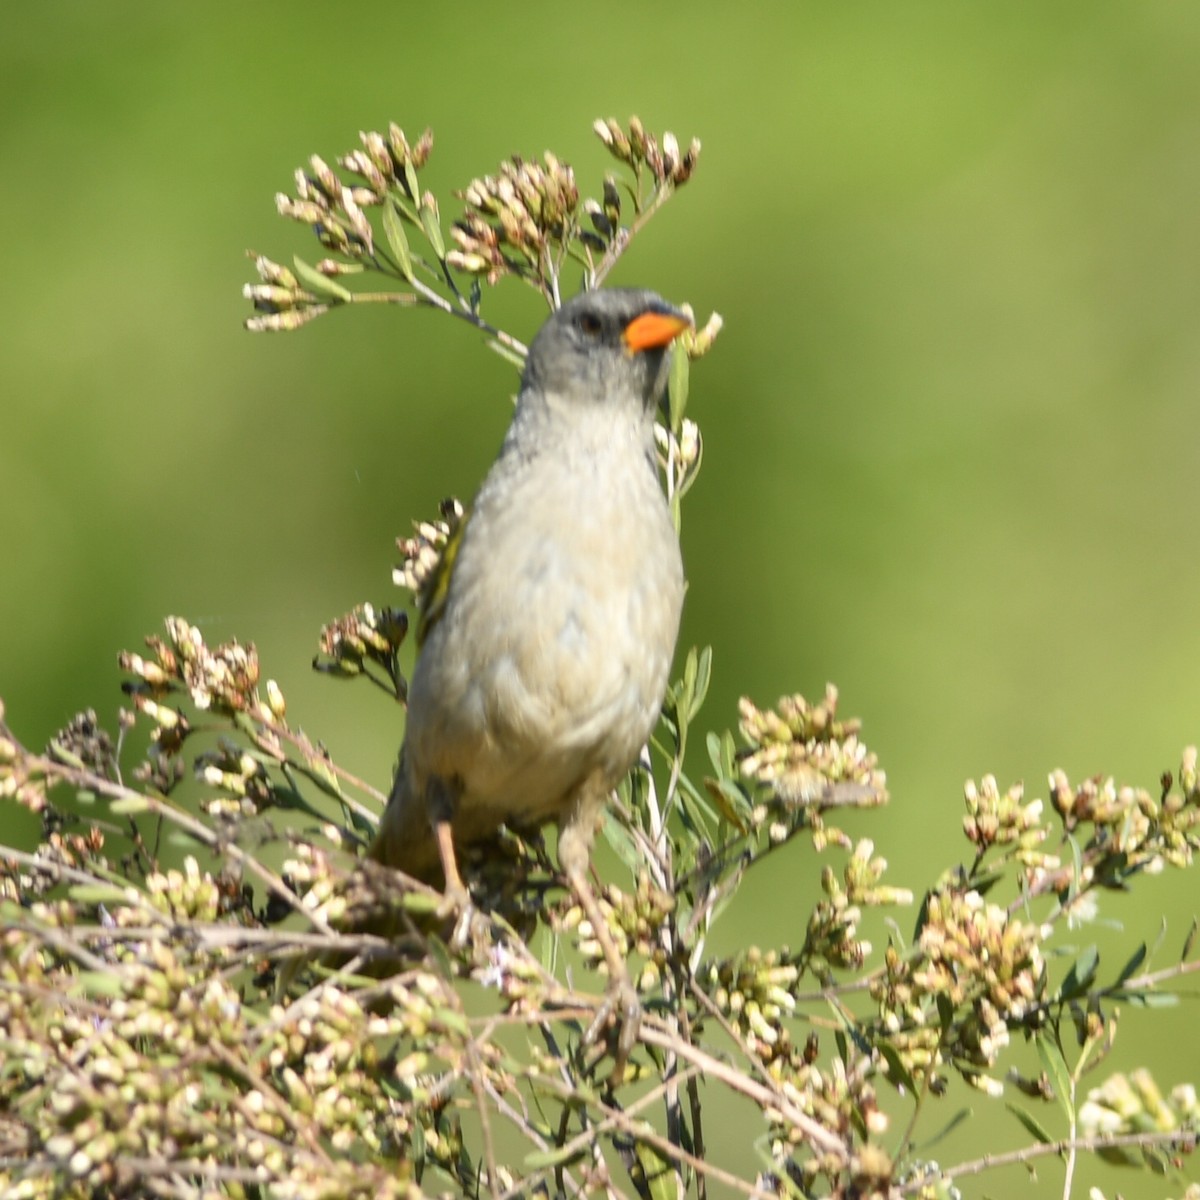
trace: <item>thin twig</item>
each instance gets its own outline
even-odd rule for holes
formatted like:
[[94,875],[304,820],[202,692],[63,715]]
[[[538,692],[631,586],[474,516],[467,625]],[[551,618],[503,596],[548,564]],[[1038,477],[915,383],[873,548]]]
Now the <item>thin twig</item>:
[[58,780],[86,790],[91,790],[112,800],[133,800],[146,812],[171,821],[207,848],[221,854],[246,868],[322,933],[332,936],[332,930],[319,914],[303,905],[300,899],[282,879],[253,856],[243,851],[230,840],[221,836],[197,819],[164,799],[117,784],[94,772],[64,765],[53,759],[26,753],[26,762],[49,779]]
[[[1089,1153],[1110,1149],[1134,1147],[1154,1147],[1177,1148],[1185,1152],[1195,1150],[1196,1132],[1177,1130],[1168,1132],[1096,1135],[1077,1139],[1065,1139],[1049,1143],[1039,1143],[1006,1153],[983,1156],[940,1171],[937,1178],[946,1182],[1010,1165],[1024,1165],[1035,1159],[1050,1156],[1063,1156],[1072,1149]],[[898,1195],[912,1195],[928,1185],[929,1179],[913,1180],[898,1188]]]
[[652,1146],[670,1160],[687,1165],[698,1174],[704,1174],[732,1189],[757,1200],[773,1200],[774,1193],[766,1192],[753,1183],[748,1182],[717,1166],[701,1159],[673,1143],[644,1124],[635,1122],[619,1110],[601,1104],[601,1109],[618,1129],[640,1142]]
[[823,1151],[846,1163],[852,1155],[841,1139],[775,1092],[755,1082],[720,1060],[668,1033],[656,1022],[648,1022],[644,1016],[640,1033],[640,1040],[665,1050],[675,1050],[679,1055],[701,1068],[705,1075],[713,1077],[761,1106],[778,1111],[781,1117],[803,1132],[809,1141]]

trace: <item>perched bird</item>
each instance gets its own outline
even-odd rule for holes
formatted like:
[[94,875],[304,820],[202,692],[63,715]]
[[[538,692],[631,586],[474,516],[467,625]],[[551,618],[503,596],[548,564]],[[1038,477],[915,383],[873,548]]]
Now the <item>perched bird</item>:
[[420,598],[419,653],[408,691],[408,716],[400,762],[370,858],[444,888],[448,910],[464,908],[468,900],[454,850],[494,834],[502,824],[521,829],[557,822],[560,867],[601,943],[610,975],[610,1000],[623,1014],[622,1052],[631,1048],[639,1018],[638,1000],[587,878],[594,832],[608,793],[633,765],[658,719],[676,643],[685,587],[679,543],[655,464],[654,419],[668,382],[670,342],[690,324],[686,316],[648,290],[610,289],[582,293],[548,318],[530,346],[512,421],[498,456]]

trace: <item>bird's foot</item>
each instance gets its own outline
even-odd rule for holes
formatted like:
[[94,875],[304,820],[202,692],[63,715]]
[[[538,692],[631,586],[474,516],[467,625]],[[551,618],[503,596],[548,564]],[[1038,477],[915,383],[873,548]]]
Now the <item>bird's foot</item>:
[[449,943],[456,948],[461,948],[469,939],[473,922],[477,914],[469,891],[460,880],[446,886],[436,912],[438,919],[444,923],[443,927],[453,925]]
[[591,1043],[611,1020],[616,1020],[618,1027],[613,1069],[609,1079],[610,1086],[618,1086],[622,1083],[630,1054],[637,1043],[642,1014],[642,1007],[638,993],[625,970],[611,980],[605,997],[584,1036],[585,1042]]
[[460,880],[446,885],[442,898],[437,907],[436,914],[439,918],[444,920],[457,919],[465,912],[471,908],[471,899],[470,892]]

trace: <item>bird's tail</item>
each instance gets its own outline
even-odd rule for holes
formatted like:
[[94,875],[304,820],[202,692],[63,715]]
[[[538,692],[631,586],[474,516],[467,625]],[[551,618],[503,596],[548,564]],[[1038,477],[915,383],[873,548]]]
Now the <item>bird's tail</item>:
[[367,851],[367,857],[383,865],[401,871],[419,881],[435,887],[442,887],[442,872],[437,846],[430,823],[427,805],[413,787],[402,756],[397,770],[389,798],[374,839]]

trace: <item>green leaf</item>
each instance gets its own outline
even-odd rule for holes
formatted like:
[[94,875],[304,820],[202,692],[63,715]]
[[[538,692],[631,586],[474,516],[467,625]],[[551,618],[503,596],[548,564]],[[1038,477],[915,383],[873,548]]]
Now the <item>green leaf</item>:
[[688,400],[690,363],[687,354],[677,345],[673,351],[669,379],[669,392],[668,413],[669,427],[672,432],[677,434],[681,427]]
[[773,1179],[784,1189],[784,1193],[793,1200],[805,1200],[814,1193],[803,1191],[797,1182],[791,1178],[790,1171],[779,1171],[779,1164],[773,1143],[774,1139],[772,1134],[765,1133],[756,1138],[752,1145],[756,1159],[762,1166],[764,1171],[771,1173]]
[[616,816],[606,810],[602,826],[603,835],[607,843],[611,846],[625,866],[635,873],[642,864],[642,858],[638,845],[624,825]]
[[676,794],[681,812],[689,830],[707,839],[710,833],[710,826],[717,824],[717,813],[686,775],[680,774]]
[[414,204],[418,204],[420,200],[420,191],[416,169],[411,160],[406,157],[404,165],[404,175],[408,193]]
[[749,825],[746,819],[752,807],[735,782],[729,779],[721,779],[706,777],[703,782],[710,797],[714,802],[721,816],[743,836],[749,832]]
[[1168,930],[1168,922],[1164,915],[1160,921],[1160,925],[1158,934],[1154,942],[1149,949],[1149,953],[1151,957],[1155,957],[1165,941]]
[[419,212],[422,228],[434,251],[435,255],[440,262],[445,259],[445,246],[441,229],[438,219],[433,210],[429,207],[422,205]]
[[1110,999],[1120,1001],[1139,1007],[1148,1008],[1166,1008],[1178,1005],[1180,998],[1176,993],[1149,991],[1129,991],[1119,988],[1110,993]]
[[60,741],[51,739],[48,749],[51,756],[57,761],[67,766],[80,770],[87,770],[87,765],[80,756],[70,751]]
[[75,885],[68,889],[69,898],[82,904],[128,904],[131,900],[131,893],[136,894],[136,890],[103,883]]
[[722,779],[737,779],[739,775],[736,763],[737,750],[735,741],[731,732],[727,730],[720,735],[713,733],[707,734],[706,743],[714,769]]
[[948,1136],[961,1125],[972,1117],[973,1113],[971,1109],[965,1108],[955,1113],[945,1125],[928,1139],[922,1143],[921,1150],[922,1157],[928,1157],[928,1151]]
[[935,1006],[937,1010],[940,1024],[943,1031],[949,1030],[953,1024],[955,1013],[953,1002],[945,993],[940,992],[935,995]]
[[651,1146],[644,1142],[638,1141],[635,1146],[635,1151],[651,1200],[676,1200],[683,1192],[677,1170]]
[[1181,963],[1189,960],[1195,940],[1198,928],[1198,921],[1196,917],[1193,917],[1189,930],[1184,942],[1180,958]]
[[1140,967],[1147,957],[1147,947],[1143,941],[1138,947],[1123,967],[1117,978],[1117,984],[1125,983]]
[[1057,1042],[1048,1033],[1042,1032],[1035,1039],[1035,1045],[1056,1097],[1066,1117],[1069,1125],[1073,1120],[1073,1096],[1071,1075]]
[[885,1061],[887,1069],[886,1076],[893,1086],[901,1087],[910,1093],[916,1093],[916,1086],[909,1071],[904,1065],[895,1048],[889,1042],[881,1041],[877,1047]]
[[423,1166],[428,1152],[424,1131],[420,1121],[412,1122],[410,1136],[410,1154],[413,1162],[419,1166]]
[[342,793],[341,782],[327,760],[316,756],[308,755],[305,760],[304,766],[313,782],[333,797],[341,797]]
[[706,733],[705,743],[712,766],[719,774],[725,774],[722,758],[723,743],[721,737],[713,731]]
[[112,801],[109,807],[110,811],[118,815],[135,815],[146,812],[152,807],[148,798],[140,795],[128,795]]
[[692,700],[687,713],[687,721],[690,723],[700,711],[705,701],[711,680],[712,668],[712,646],[705,646],[698,651],[693,687],[693,693]]
[[445,978],[451,978],[454,970],[448,948],[441,938],[432,935],[428,940],[428,952],[434,963],[438,972]]
[[531,1171],[568,1164],[575,1161],[586,1152],[586,1147],[577,1146],[572,1149],[560,1147],[533,1152],[525,1156],[522,1164]]
[[124,986],[122,977],[115,972],[107,971],[82,971],[75,976],[75,980],[81,987],[85,995],[93,997],[111,997],[121,994]]
[[335,280],[325,276],[298,256],[293,259],[297,275],[307,287],[320,294],[341,302],[347,303],[353,301],[353,294]]
[[1059,994],[1061,999],[1071,999],[1085,994],[1095,978],[1099,959],[1098,948],[1094,944],[1085,948],[1076,959],[1060,987]]
[[415,283],[410,249],[405,229],[395,199],[389,194],[382,208],[382,223],[387,243],[405,279],[410,283]]
[[1031,1135],[1039,1142],[1043,1144],[1053,1144],[1054,1140],[1032,1114],[1014,1104],[1006,1102],[1006,1107],[1020,1122]]
[[671,699],[677,718],[677,741],[681,754],[686,745],[686,728],[692,709],[692,704],[695,693],[697,673],[697,654],[694,646],[687,653],[682,675],[675,687]]

